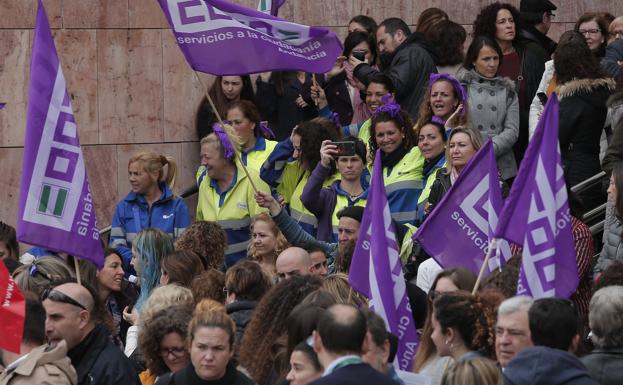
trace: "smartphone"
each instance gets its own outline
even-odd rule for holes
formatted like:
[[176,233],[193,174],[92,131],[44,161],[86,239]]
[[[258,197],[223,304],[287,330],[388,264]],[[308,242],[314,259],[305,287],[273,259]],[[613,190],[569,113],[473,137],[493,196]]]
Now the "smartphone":
[[366,60],[365,56],[365,52],[359,51],[352,51],[352,56],[361,61],[365,61]]
[[341,142],[331,142],[331,144],[336,146],[337,148],[337,153],[335,156],[336,158],[340,156],[354,156],[355,154],[355,142],[351,141],[343,141]]

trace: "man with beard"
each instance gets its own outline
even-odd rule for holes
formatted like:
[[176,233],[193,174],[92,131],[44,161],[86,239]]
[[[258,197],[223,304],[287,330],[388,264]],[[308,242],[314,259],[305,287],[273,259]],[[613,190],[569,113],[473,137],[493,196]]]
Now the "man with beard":
[[259,191],[256,195],[256,201],[261,207],[268,208],[273,219],[290,244],[296,244],[307,243],[318,246],[325,250],[328,257],[329,273],[333,273],[339,270],[347,273],[350,262],[358,236],[364,208],[359,206],[348,206],[341,210],[337,215],[339,220],[338,227],[338,243],[330,243],[319,241],[303,230],[296,220],[291,218],[288,214],[271,195]]

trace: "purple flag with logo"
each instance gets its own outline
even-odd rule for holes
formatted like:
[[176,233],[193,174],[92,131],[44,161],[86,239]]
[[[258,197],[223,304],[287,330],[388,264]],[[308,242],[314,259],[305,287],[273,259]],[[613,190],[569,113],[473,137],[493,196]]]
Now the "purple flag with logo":
[[239,75],[278,70],[296,70],[319,73],[329,71],[342,51],[340,42],[334,33],[325,28],[303,26],[254,10],[221,0],[159,0],[160,5],[172,27],[176,40],[186,59],[194,70],[217,75]]
[[[488,140],[463,169],[455,182],[412,237],[444,268],[459,266],[464,267],[478,274],[490,245],[491,237],[503,204],[492,140]],[[501,256],[492,255],[489,260],[487,272],[499,267],[511,257],[511,251],[507,242],[503,241],[498,244]]]
[[410,370],[418,344],[418,339],[407,294],[399,253],[383,180],[380,150],[377,150],[368,197],[368,202],[365,208],[358,239],[352,259],[349,275],[349,282],[354,289],[368,298],[371,309],[384,319],[390,332],[398,336],[399,340],[396,362],[400,370]]
[[39,0],[38,6],[30,72],[29,98],[21,183],[17,237],[19,241],[90,260],[102,267],[104,258],[96,222],[96,217],[70,99],[43,5]]
[[277,16],[279,8],[284,4],[286,0],[259,0],[258,6],[257,10],[261,12],[269,14],[273,16]]
[[567,193],[561,161],[558,136],[559,120],[559,107],[556,95],[551,95],[527,149],[526,154],[500,216],[495,236],[523,246],[522,263],[517,291],[517,295],[527,295],[537,298],[556,296],[561,297],[568,297],[576,290],[578,283],[578,276],[575,251],[571,228],[571,216],[569,210]]

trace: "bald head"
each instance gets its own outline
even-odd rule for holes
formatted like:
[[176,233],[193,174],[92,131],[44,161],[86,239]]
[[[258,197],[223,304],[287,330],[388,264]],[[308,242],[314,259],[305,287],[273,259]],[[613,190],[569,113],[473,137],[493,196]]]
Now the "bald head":
[[60,292],[73,299],[80,304],[85,307],[87,311],[92,312],[94,307],[94,300],[90,293],[88,289],[83,286],[76,283],[70,283],[61,284],[53,289],[55,291]]
[[276,261],[276,268],[278,276],[282,279],[288,279],[296,275],[306,275],[310,274],[312,262],[309,253],[305,250],[299,247],[289,247],[279,254]]

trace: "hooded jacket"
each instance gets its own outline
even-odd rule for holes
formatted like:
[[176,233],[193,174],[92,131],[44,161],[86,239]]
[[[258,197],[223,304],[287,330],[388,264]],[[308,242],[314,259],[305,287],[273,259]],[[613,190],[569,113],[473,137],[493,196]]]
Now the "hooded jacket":
[[[412,33],[391,55],[389,64],[381,71],[391,79],[396,89],[396,100],[410,115],[413,119],[417,119],[420,103],[424,94],[431,73],[437,73],[435,62],[437,55],[433,46],[419,33]],[[355,77],[367,86],[372,76],[379,72],[368,64],[364,63],[357,66],[353,72]]]
[[597,385],[599,384],[591,378],[586,368],[577,357],[568,352],[543,346],[538,346],[524,349],[513,359],[503,371],[504,385]]

